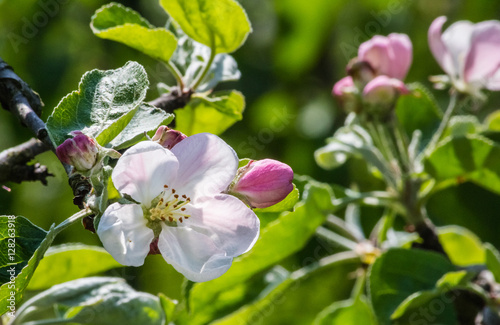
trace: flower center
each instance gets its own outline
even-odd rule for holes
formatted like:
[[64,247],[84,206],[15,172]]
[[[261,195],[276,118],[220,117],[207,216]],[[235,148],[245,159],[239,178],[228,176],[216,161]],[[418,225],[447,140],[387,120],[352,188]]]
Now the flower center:
[[154,207],[149,210],[150,214],[149,219],[152,221],[158,220],[176,224],[178,222],[182,223],[183,221],[188,219],[190,215],[186,213],[186,208],[185,206],[191,202],[191,198],[184,195],[177,194],[175,189],[169,189],[168,185],[164,185],[164,189],[160,195],[160,198],[155,207]]

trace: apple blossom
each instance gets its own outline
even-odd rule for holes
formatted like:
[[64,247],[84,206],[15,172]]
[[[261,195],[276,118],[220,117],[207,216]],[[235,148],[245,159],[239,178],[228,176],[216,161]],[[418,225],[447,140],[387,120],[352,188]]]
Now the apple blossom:
[[449,27],[442,34],[442,27],[446,21],[446,17],[442,16],[435,19],[431,25],[428,32],[428,39],[431,51],[434,56],[441,67],[449,76],[451,82],[456,89],[461,92],[470,94],[474,96],[481,97],[480,90],[484,88],[491,90],[500,90],[500,57],[498,54],[500,50],[500,21],[493,20],[489,21],[485,21],[475,24],[468,21],[460,21],[456,22]]
[[79,131],[76,131],[71,134],[75,136],[71,139],[66,139],[63,143],[56,148],[56,154],[61,161],[67,164],[74,166],[75,170],[81,172],[87,172],[98,166],[101,162],[98,158],[99,152],[99,146],[93,138],[91,138]]
[[230,193],[243,198],[251,206],[257,208],[265,208],[273,205],[283,200],[293,189],[293,170],[287,165],[278,161],[270,159],[263,159],[265,160],[251,161],[245,166],[240,168],[237,175],[236,180],[229,190]]
[[404,83],[400,80],[394,78],[390,78],[386,76],[378,76],[371,81],[364,87],[363,92],[363,98],[366,103],[374,105],[391,105],[395,100],[399,94],[405,94],[409,92]]
[[98,226],[97,233],[107,251],[121,264],[133,266],[142,265],[151,248],[156,245],[165,260],[191,281],[207,281],[220,276],[230,268],[233,258],[246,252],[253,246],[259,235],[259,220],[252,210],[234,196],[221,193],[229,186],[237,171],[238,159],[234,151],[223,141],[215,135],[203,133],[188,137],[169,150],[152,141],[141,142],[128,149],[118,161],[112,175],[113,182],[118,191],[135,202],[130,204],[114,203],[105,210]]

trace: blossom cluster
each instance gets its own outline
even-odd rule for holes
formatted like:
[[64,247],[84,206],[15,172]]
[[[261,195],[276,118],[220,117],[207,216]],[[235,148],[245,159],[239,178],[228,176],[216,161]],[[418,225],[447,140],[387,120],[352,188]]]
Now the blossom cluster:
[[[288,165],[269,159],[254,161],[238,169],[239,161],[235,151],[221,139],[213,134],[203,133],[187,137],[180,132],[161,126],[151,141],[143,141],[129,148],[118,160],[111,176],[114,185],[125,199],[108,206],[100,218],[97,233],[107,251],[122,265],[141,266],[148,255],[160,253],[166,261],[192,281],[207,281],[218,277],[228,270],[234,258],[248,251],[258,239],[260,221],[251,208],[266,208],[283,200],[292,190],[293,171]],[[79,132],[75,138],[67,140],[58,149],[59,156],[80,171],[92,169],[101,162],[98,158],[100,148],[94,140]]]
[[[500,49],[500,21],[486,21],[475,24],[468,21],[460,21],[453,24],[442,34],[442,29],[447,17],[438,17],[431,25],[428,32],[428,40],[431,52],[447,76],[432,79],[440,83],[439,86],[450,84],[457,91],[479,98],[483,97],[481,89],[500,90],[500,57],[497,53]],[[378,35],[360,45],[358,52],[358,56],[349,63],[347,68],[348,76],[340,80],[334,85],[332,93],[341,103],[346,110],[361,113],[364,107],[384,109],[393,105],[398,96],[409,92],[403,81],[407,74],[412,62],[412,43],[407,35],[393,33],[386,37]]]

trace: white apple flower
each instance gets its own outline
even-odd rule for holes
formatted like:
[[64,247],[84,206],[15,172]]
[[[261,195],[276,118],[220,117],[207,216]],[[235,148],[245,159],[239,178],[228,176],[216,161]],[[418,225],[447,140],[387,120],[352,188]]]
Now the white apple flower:
[[253,246],[259,235],[259,220],[253,211],[237,198],[226,194],[221,194],[229,185],[235,176],[238,166],[238,158],[233,149],[217,136],[205,133],[191,136],[183,140],[169,150],[152,141],[141,142],[128,149],[118,161],[112,175],[113,183],[120,193],[127,195],[138,204],[126,204],[114,203],[107,208],[100,221],[97,233],[107,251],[121,264],[133,266],[141,266],[150,251],[150,244],[156,245],[165,260],[191,281],[199,282],[206,281],[219,277],[229,269],[233,258],[246,252]]

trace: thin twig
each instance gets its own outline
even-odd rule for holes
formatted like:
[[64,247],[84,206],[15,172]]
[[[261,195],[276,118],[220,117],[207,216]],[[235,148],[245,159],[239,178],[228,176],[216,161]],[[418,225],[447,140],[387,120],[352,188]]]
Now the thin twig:
[[49,173],[47,167],[39,164],[29,165],[28,164],[34,157],[48,150],[47,146],[39,140],[33,138],[22,144],[0,152],[0,182],[5,182],[9,181],[19,183],[26,181],[41,181],[45,186],[47,183],[47,176],[54,176]]

